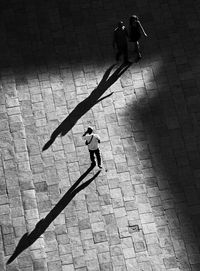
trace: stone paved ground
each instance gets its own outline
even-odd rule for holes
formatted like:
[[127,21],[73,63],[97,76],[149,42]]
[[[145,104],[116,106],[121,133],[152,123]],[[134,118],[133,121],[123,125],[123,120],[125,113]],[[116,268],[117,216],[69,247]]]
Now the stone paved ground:
[[[152,0],[64,0],[38,1],[9,0],[1,1],[0,58],[0,147],[1,151],[0,170],[0,271],[78,271],[103,270],[130,271],[134,270],[153,271],[200,270],[199,234],[200,224],[199,214],[200,210],[199,186],[200,176],[200,79],[199,35],[200,27],[200,5],[198,0]],[[142,40],[143,60],[139,63],[134,63],[103,95],[114,93],[94,106],[73,124],[73,118],[65,122],[64,132],[71,125],[70,131],[61,138],[59,130],[55,140],[48,150],[42,152],[42,148],[53,132],[81,101],[85,99],[97,86],[105,72],[114,62],[111,44],[113,27],[119,19],[123,19],[127,25],[128,18],[133,12],[139,15],[150,38]],[[83,131],[89,124],[93,125],[102,138],[101,148],[105,169],[87,186],[76,195],[35,243],[18,256],[9,266],[5,264],[24,233],[33,230],[37,222],[46,216],[68,190],[89,167],[88,151],[81,138]],[[96,167],[81,181],[82,185],[99,171]],[[130,57],[133,61],[133,51],[130,45]],[[78,115],[82,112],[77,110]]]

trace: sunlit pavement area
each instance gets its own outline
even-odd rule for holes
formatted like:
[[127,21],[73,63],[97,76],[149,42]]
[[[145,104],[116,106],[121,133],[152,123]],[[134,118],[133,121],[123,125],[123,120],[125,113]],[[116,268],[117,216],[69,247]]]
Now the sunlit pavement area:
[[[169,271],[200,270],[199,234],[200,228],[200,80],[200,2],[193,0],[152,0],[72,0],[30,1],[10,0],[1,2],[0,45],[0,147],[1,151],[0,170],[0,271],[105,271],[109,270],[124,271]],[[112,35],[117,22],[122,19],[128,28],[128,18],[134,13],[139,16],[149,38],[141,38],[142,61],[136,63],[132,45],[129,43],[129,58],[134,63],[109,85],[97,88],[106,72],[110,67],[110,77],[119,68],[121,63],[116,63],[112,46]],[[100,146],[103,160],[103,169],[99,172],[98,166],[87,172],[90,166],[89,153],[82,137],[89,124],[101,138]],[[107,97],[96,103],[87,103],[88,109],[85,113],[85,99],[96,89]],[[10,264],[6,265],[22,237],[26,233],[23,245],[27,246]],[[53,139],[47,150],[41,150],[53,134]],[[27,245],[32,235],[37,239],[29,246]],[[76,186],[75,190],[68,190]],[[39,231],[38,238],[35,233]],[[78,110],[73,110],[79,105]]]

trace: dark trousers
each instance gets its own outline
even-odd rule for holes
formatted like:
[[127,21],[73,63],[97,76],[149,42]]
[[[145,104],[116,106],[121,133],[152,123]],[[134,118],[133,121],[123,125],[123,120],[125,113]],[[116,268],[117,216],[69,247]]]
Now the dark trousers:
[[139,41],[138,41],[134,42],[134,44],[135,50],[138,56],[140,57],[141,56],[140,47]]
[[98,166],[101,166],[101,160],[100,153],[99,149],[95,149],[97,150],[89,150],[91,162],[92,165],[96,165],[95,159],[95,155],[96,155]]
[[116,60],[118,61],[121,55],[123,55],[124,62],[127,62],[128,60],[128,47],[126,46],[122,46],[124,47],[117,47]]

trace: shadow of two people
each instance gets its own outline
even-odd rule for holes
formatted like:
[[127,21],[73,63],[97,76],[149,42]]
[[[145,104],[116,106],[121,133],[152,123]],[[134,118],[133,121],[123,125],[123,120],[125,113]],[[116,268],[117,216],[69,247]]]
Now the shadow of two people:
[[99,84],[92,92],[89,96],[77,105],[74,109],[67,117],[54,131],[51,136],[49,141],[43,146],[42,151],[44,151],[48,149],[55,140],[58,135],[59,135],[63,136],[67,134],[81,117],[95,105],[104,99],[112,95],[114,93],[113,92],[101,98],[103,94],[111,85],[115,83],[120,76],[130,67],[131,63],[127,64],[123,64],[118,67],[110,77],[109,76],[111,72],[115,65],[115,64],[108,68]]

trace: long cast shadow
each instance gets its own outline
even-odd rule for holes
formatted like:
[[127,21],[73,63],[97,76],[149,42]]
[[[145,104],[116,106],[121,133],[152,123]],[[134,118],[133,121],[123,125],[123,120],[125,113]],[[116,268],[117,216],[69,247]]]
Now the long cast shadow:
[[64,136],[76,123],[81,117],[95,105],[104,99],[112,95],[114,93],[113,92],[101,98],[100,98],[107,89],[129,68],[131,64],[122,64],[121,66],[117,68],[115,72],[109,77],[111,71],[115,65],[113,65],[107,69],[102,79],[99,84],[92,92],[88,97],[78,104],[75,108],[68,116],[55,130],[52,134],[49,141],[43,146],[42,151],[48,149],[55,140],[58,135]]
[[20,240],[14,252],[10,258],[8,259],[7,264],[9,264],[22,252],[27,248],[33,244],[45,231],[48,227],[53,221],[62,211],[69,203],[75,196],[78,193],[85,188],[99,175],[100,171],[100,170],[91,178],[84,183],[77,187],[80,183],[89,173],[94,167],[91,167],[87,169],[87,170],[72,186],[65,194],[52,210],[49,213],[45,218],[40,220],[36,225],[33,231],[29,234],[30,233],[25,233]]

